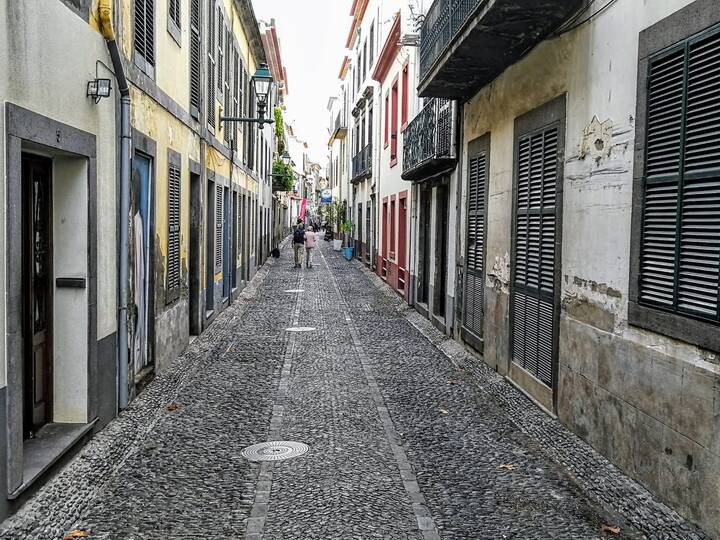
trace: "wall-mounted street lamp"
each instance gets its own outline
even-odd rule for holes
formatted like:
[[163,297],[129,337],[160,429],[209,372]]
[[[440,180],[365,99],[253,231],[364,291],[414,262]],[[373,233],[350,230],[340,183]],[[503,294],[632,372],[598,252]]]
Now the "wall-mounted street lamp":
[[86,96],[94,98],[96,104],[103,98],[110,97],[111,87],[111,83],[110,79],[96,79],[87,82],[87,91]]
[[291,157],[287,151],[285,151],[281,158],[285,165],[290,165],[291,161]]
[[259,129],[263,129],[264,125],[274,123],[274,118],[265,118],[268,102],[273,83],[273,79],[267,64],[261,63],[251,79],[257,100],[257,118],[221,117],[219,122],[232,122],[255,123],[259,124]]

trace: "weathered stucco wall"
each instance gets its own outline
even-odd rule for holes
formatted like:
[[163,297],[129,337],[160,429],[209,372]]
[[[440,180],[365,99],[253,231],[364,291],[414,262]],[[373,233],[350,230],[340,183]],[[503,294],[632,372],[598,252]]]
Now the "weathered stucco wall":
[[559,95],[567,93],[567,112],[562,245],[562,279],[558,398],[557,413],[563,421],[629,474],[633,475],[669,503],[716,535],[720,533],[720,420],[720,371],[717,354],[627,325],[636,98],[639,32],[684,6],[690,0],[645,2],[621,0],[596,20],[573,32],[543,43],[473,98],[465,108],[465,143],[490,131],[491,135],[490,176],[488,203],[485,345],[485,361],[506,374],[510,360],[509,331],[509,290],[504,277],[511,253],[514,119]]

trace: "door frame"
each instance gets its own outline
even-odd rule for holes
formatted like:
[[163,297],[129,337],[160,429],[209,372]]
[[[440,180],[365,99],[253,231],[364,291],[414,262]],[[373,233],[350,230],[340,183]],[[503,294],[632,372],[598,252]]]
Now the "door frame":
[[[563,94],[515,119],[513,138],[513,149],[512,220],[509,309],[508,373],[510,378],[539,405],[554,414],[557,409],[559,361],[559,333],[561,306],[562,245],[564,168],[564,157],[566,141],[566,94]],[[522,136],[556,124],[558,128],[558,167],[556,191],[555,218],[556,222],[553,284],[554,290],[553,301],[552,389],[548,387],[513,362],[514,320],[514,304],[517,236],[518,182],[519,141]]]
[[202,316],[203,310],[201,268],[202,270],[203,207],[204,203],[202,175],[201,165],[190,158],[189,162],[190,178],[190,210],[189,223],[190,235],[188,265],[189,275],[188,279],[189,295],[189,329],[191,335],[199,335],[202,331]]
[[[6,121],[6,253],[22,253],[22,157],[23,147],[28,145],[39,145],[50,152],[68,152],[87,161],[87,273],[85,285],[87,290],[87,409],[86,418],[89,423],[96,419],[100,399],[98,381],[97,358],[97,174],[96,136],[8,102],[5,107]],[[4,412],[5,435],[7,443],[5,457],[6,488],[9,494],[21,487],[23,480],[23,382],[24,341],[22,324],[22,257],[6,257],[6,296],[8,309],[6,313],[6,343],[7,385],[5,389],[0,389],[0,404]]]

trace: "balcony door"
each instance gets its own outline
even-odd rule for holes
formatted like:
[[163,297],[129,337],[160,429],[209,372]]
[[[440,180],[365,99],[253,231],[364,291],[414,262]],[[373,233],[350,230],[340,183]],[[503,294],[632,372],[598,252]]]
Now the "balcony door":
[[489,158],[490,136],[486,135],[470,142],[468,147],[467,200],[465,251],[465,272],[463,304],[462,329],[461,333],[463,340],[480,352],[483,352],[483,325],[485,306],[484,284],[485,278],[486,206],[487,183],[489,175]]

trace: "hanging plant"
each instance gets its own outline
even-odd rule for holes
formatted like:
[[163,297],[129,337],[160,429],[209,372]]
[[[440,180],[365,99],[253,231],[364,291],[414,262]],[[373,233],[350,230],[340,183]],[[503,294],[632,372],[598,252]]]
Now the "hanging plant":
[[274,160],[272,170],[273,178],[273,185],[281,188],[281,191],[291,191],[294,186],[294,173],[291,165],[285,163],[281,160]]

